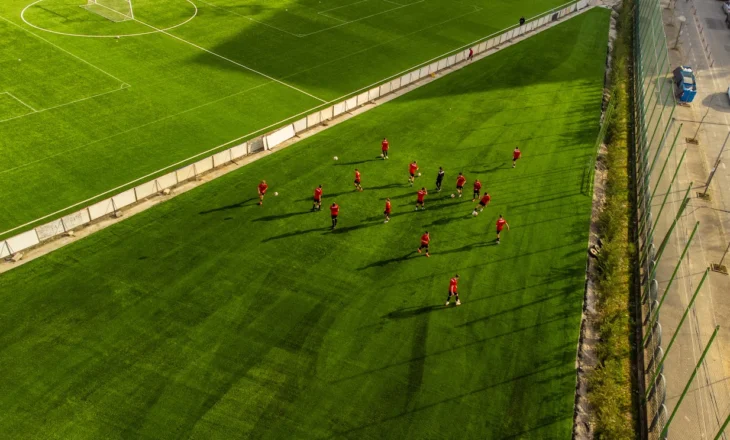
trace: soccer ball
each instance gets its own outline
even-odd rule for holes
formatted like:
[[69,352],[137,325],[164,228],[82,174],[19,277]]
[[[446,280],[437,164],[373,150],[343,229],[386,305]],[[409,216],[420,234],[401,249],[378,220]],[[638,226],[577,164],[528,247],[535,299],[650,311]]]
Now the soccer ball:
[[451,198],[455,198],[455,194],[451,194]]
[[478,216],[478,212],[477,211],[473,211],[472,214],[474,216]]
[[385,156],[384,155],[382,152],[380,155],[381,158]]
[[417,175],[418,175],[419,178],[421,175],[420,171]]
[[275,192],[274,195],[277,196],[280,194],[277,192]]
[[333,159],[336,161],[338,160],[338,157],[336,156],[335,155]]

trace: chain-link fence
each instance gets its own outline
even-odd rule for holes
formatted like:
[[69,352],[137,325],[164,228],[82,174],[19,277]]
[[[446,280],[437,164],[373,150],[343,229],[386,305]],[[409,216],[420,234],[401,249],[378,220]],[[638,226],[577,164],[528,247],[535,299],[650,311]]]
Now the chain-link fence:
[[[672,120],[677,106],[670,54],[663,22],[663,7],[659,0],[634,0],[634,161],[636,196],[638,215],[637,231],[641,285],[643,373],[644,394],[640,396],[642,407],[646,412],[646,429],[650,440],[671,438],[685,440],[704,438],[722,439],[727,420],[721,414],[710,420],[709,416],[683,414],[683,401],[690,391],[696,391],[707,382],[707,356],[717,333],[717,326],[709,341],[695,329],[697,317],[694,311],[694,304],[709,272],[691,273],[688,254],[698,230],[699,222],[689,220],[685,212],[692,197],[692,183],[683,179],[687,149],[684,139],[680,139],[682,125]],[[676,296],[680,283],[688,300],[679,313],[659,319],[669,292]],[[681,347],[689,346],[702,353],[697,362],[692,357],[690,366],[678,361]],[[672,368],[670,375],[666,365],[682,364],[683,368]],[[694,329],[689,341],[683,328]],[[708,402],[707,406],[720,407],[716,402]],[[675,422],[682,418],[681,428]]]

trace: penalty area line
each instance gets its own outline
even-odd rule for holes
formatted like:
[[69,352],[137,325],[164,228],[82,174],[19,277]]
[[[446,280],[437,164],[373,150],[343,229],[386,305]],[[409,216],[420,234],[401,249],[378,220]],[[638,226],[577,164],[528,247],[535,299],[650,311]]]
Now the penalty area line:
[[34,112],[35,113],[39,111],[36,109],[24,102],[9,92],[2,92],[0,95],[5,94],[11,97],[24,106],[28,108]]

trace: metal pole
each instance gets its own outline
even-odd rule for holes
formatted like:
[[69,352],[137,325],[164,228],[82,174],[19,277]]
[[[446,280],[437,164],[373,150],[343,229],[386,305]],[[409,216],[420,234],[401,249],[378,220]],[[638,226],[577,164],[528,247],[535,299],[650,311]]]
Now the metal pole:
[[680,406],[689,389],[690,386],[706,356],[719,330],[719,324],[715,329],[697,364],[681,395],[670,416],[662,431],[664,437],[667,435],[668,429]]
[[678,17],[678,18],[680,22],[680,26],[679,31],[676,38],[673,49],[678,49],[678,46],[679,42],[686,19],[684,16],[683,16]]
[[[661,299],[657,307],[652,314],[649,326],[648,327],[649,329],[653,328],[655,322],[658,318],[660,310],[664,302],[676,276],[696,232],[698,230],[699,222],[696,222],[694,229],[689,238],[679,259],[671,277],[665,289]],[[645,345],[650,334],[648,331],[642,342],[642,345]]]
[[710,184],[719,165],[721,160],[721,157],[725,149],[727,142],[730,137],[730,132],[728,132],[722,147],[720,151],[706,183],[705,189],[701,196],[705,197]]
[[723,255],[719,263],[720,267],[721,266],[723,262],[725,257],[730,249],[730,243],[728,243],[728,246],[723,254]]
[[730,414],[728,414],[728,416],[716,436],[713,440],[719,440],[720,438],[724,432],[730,421]]
[[697,137],[701,128],[701,127],[711,108],[712,101],[715,97],[713,95],[705,113],[701,119],[698,126],[696,131],[692,138],[688,138],[688,142],[696,144],[698,143]]
[[[709,267],[705,272],[701,280],[680,321],[673,335],[661,360],[657,365],[656,370],[652,379],[649,383],[653,384],[661,371],[663,365],[667,357],[686,318],[689,313],[700,290],[705,281],[709,272]],[[648,391],[644,398],[646,400],[649,394]]]

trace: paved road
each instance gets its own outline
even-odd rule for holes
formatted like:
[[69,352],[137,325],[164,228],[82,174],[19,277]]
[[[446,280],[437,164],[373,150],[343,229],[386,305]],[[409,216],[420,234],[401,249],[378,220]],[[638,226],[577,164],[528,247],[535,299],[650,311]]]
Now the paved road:
[[[663,11],[671,68],[680,64],[689,65],[696,70],[699,93],[690,107],[678,106],[675,112],[671,135],[683,124],[677,147],[667,162],[667,169],[660,183],[653,204],[655,214],[663,197],[669,191],[668,203],[657,224],[655,239],[657,246],[669,229],[687,188],[692,183],[691,199],[683,215],[679,220],[657,270],[660,292],[665,288],[696,221],[700,222],[699,230],[670,290],[660,318],[663,330],[663,347],[667,347],[671,336],[677,328],[682,315],[709,264],[719,260],[730,239],[730,144],[724,154],[725,161],[720,166],[709,189],[712,199],[706,202],[695,195],[704,190],[704,184],[730,129],[730,100],[727,95],[730,78],[730,31],[725,24],[721,0],[677,0],[664,4],[671,7]],[[721,424],[730,412],[730,277],[711,272],[707,279],[668,356],[665,366],[667,381],[667,407],[671,414],[715,326],[719,324],[721,328],[718,338],[694,381],[671,426],[669,438],[679,440],[714,439]],[[685,148],[687,155],[674,185],[670,188],[669,181]],[[687,18],[678,46],[674,49],[681,14]],[[697,136],[700,145],[687,144],[685,138],[693,138],[703,117],[704,121]],[[668,152],[666,147],[659,160],[663,164]],[[659,181],[658,170],[652,176],[653,182]],[[724,439],[730,439],[730,433]]]

